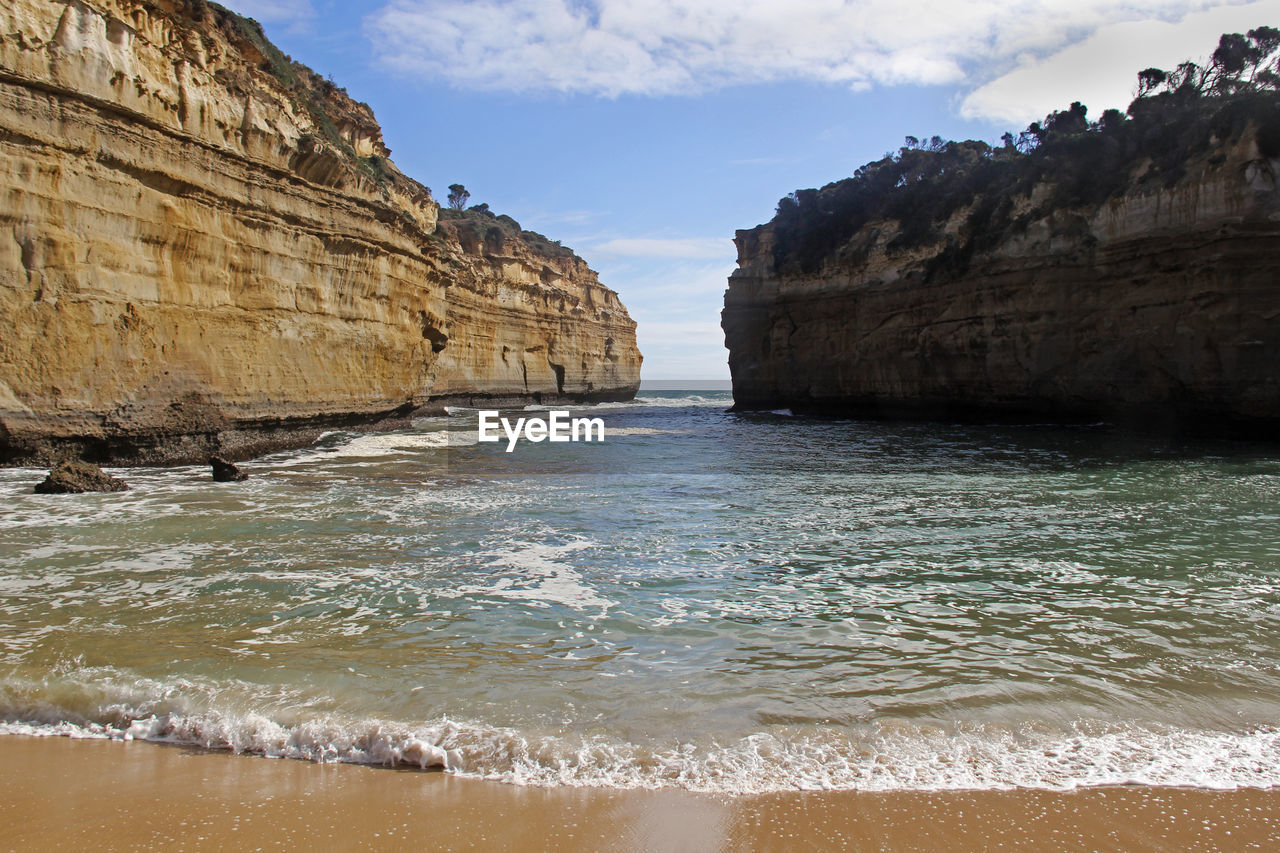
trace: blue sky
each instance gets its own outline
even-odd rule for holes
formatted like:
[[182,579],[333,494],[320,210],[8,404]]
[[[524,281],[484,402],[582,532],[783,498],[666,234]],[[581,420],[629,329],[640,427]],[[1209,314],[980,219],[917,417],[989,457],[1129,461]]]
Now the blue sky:
[[646,379],[717,379],[729,377],[718,319],[727,277],[735,267],[733,232],[770,220],[778,199],[796,188],[821,186],[898,147],[906,135],[994,140],[1078,99],[1096,116],[1106,107],[1126,107],[1139,69],[1206,57],[1220,33],[1280,23],[1280,0],[1232,3],[1221,0],[914,0],[373,0],[223,0],[224,4],[261,22],[275,44],[373,106],[397,166],[444,198],[449,183],[464,183],[473,199],[575,249],[622,298],[637,321]]

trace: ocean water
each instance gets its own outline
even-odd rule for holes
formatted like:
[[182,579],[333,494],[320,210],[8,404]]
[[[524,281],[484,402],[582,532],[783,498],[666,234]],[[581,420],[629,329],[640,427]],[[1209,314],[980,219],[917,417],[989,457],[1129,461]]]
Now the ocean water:
[[970,789],[1148,783],[1224,788],[1280,785],[1280,450],[1256,444],[1177,444],[1090,427],[914,425],[727,413],[727,391],[644,391],[636,402],[577,411],[606,422],[604,443],[477,444],[474,410],[422,421],[409,431],[378,435],[330,434],[313,447],[247,462],[248,482],[213,484],[205,467],[127,470],[128,494],[41,497],[30,492],[44,471],[0,469],[0,732],[163,741],[277,757],[423,767],[524,785],[672,786],[732,793],[792,789]]

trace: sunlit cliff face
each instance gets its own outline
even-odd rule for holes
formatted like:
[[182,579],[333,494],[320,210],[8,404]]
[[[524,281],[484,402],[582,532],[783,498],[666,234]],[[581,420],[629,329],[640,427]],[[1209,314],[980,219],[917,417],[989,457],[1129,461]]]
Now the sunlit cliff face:
[[13,77],[0,85],[0,176],[6,191],[0,230],[0,309],[10,331],[0,343],[0,455],[7,459],[51,454],[57,444],[113,459],[199,458],[214,448],[251,450],[261,429],[285,441],[280,425],[380,418],[443,397],[613,399],[635,393],[640,368],[633,323],[615,295],[572,252],[546,253],[516,234],[468,247],[457,230],[438,227],[438,207],[426,188],[407,178],[391,163],[372,112],[308,70],[288,62],[245,21],[203,4],[174,4],[161,10],[128,0],[65,4],[19,0],[0,11],[0,63]]

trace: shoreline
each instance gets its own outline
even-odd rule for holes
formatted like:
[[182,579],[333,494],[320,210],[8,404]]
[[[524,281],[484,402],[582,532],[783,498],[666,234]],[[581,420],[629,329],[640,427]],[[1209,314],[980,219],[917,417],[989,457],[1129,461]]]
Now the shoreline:
[[82,846],[88,849],[276,849],[320,842],[328,849],[418,850],[425,844],[480,850],[521,849],[678,851],[820,849],[932,850],[1013,849],[1025,850],[1098,849],[1153,850],[1273,849],[1280,841],[1280,789],[1240,789],[1228,791],[1134,786],[1089,788],[1065,793],[1033,789],[925,792],[798,792],[733,796],[674,789],[530,788],[421,771],[269,759],[156,744],[10,735],[0,737],[0,848],[40,851]]
[[[577,392],[483,393],[450,393],[380,409],[303,415],[256,416],[236,419],[206,407],[179,428],[167,423],[150,424],[144,429],[87,432],[83,430],[57,431],[41,426],[42,415],[25,415],[17,420],[0,411],[0,468],[49,467],[72,458],[111,468],[170,467],[205,464],[210,456],[219,456],[233,462],[249,461],[278,452],[307,448],[326,432],[340,430],[361,433],[379,433],[408,428],[414,419],[442,415],[447,407],[521,408],[531,405],[588,406],[634,400],[639,391],[638,386]],[[83,413],[79,419],[91,421],[101,416]]]

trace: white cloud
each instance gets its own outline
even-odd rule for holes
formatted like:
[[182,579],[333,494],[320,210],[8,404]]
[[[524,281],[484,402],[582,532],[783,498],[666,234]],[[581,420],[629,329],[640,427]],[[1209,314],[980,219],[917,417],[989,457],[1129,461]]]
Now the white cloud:
[[615,238],[596,243],[583,248],[588,253],[630,257],[680,259],[735,258],[736,254],[732,241],[725,238],[679,238],[669,239],[647,238]]
[[683,316],[702,316],[719,311],[729,275],[734,271],[736,264],[732,253],[718,261],[644,258],[613,261],[605,259],[598,265],[602,282],[617,291],[634,315],[649,314],[655,319]]
[[644,324],[643,339],[653,346],[662,346],[688,343],[692,341],[711,341],[719,351],[723,351],[724,334],[717,320],[677,322],[650,322]]
[[724,335],[717,320],[681,322],[672,322],[656,319],[652,321],[642,320],[637,327],[637,343],[644,356],[643,373],[644,377],[697,379],[708,378],[728,378],[728,354],[723,344]]
[[1090,115],[1095,118],[1108,108],[1126,109],[1134,96],[1137,72],[1147,67],[1172,68],[1185,59],[1201,59],[1212,52],[1218,35],[1225,32],[1243,32],[1255,27],[1280,21],[1280,0],[1264,0],[1243,5],[1221,7],[1189,15],[1176,22],[1149,20],[1105,25],[1083,40],[1047,57],[1023,56],[1015,69],[972,92],[962,102],[960,112],[964,117],[1003,120],[1023,125],[1078,100],[1090,108]]
[[728,277],[735,267],[733,245],[725,239],[729,252],[717,261],[702,259],[604,258],[599,267],[602,281],[617,291],[638,324],[637,333],[639,345],[645,357],[644,376],[652,378],[727,378],[727,353],[723,345],[723,334],[718,324]]
[[587,224],[598,219],[603,215],[600,211],[588,210],[569,210],[553,212],[534,212],[529,217],[530,221],[575,225]]
[[1114,24],[1153,19],[1174,21],[1191,12],[1228,4],[1230,0],[945,0],[789,0],[393,0],[365,19],[367,31],[384,65],[468,88],[589,93],[598,95],[691,93],[737,84],[790,80],[817,81],[864,89],[867,85],[979,83],[993,76],[990,69],[1020,61],[1033,63]]

